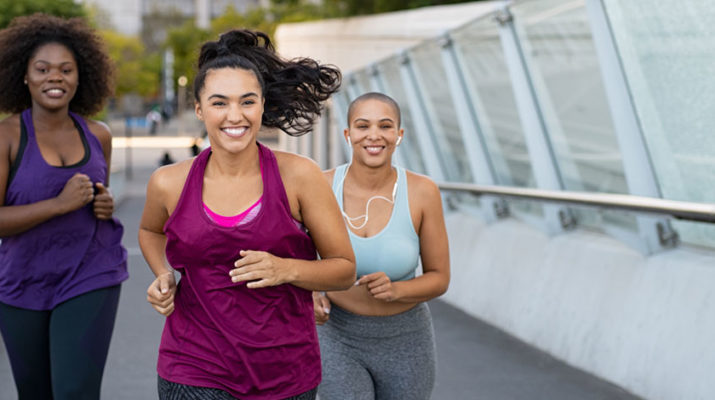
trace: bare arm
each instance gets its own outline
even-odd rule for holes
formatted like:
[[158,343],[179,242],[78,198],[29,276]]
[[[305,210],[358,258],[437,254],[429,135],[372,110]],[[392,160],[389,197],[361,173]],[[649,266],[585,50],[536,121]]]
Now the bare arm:
[[107,219],[111,218],[114,211],[114,199],[112,194],[108,187],[110,178],[111,170],[112,136],[108,126],[102,122],[94,121],[89,121],[90,129],[99,140],[101,144],[107,168],[105,182],[95,182],[96,192],[93,205],[95,216],[99,219]]
[[50,219],[81,208],[93,199],[93,188],[88,176],[81,174],[76,174],[66,183],[64,188],[58,196],[30,204],[10,206],[5,206],[5,200],[11,165],[11,160],[17,155],[12,153],[16,153],[19,141],[19,125],[10,118],[0,122],[0,237],[8,237],[22,233]]
[[[268,253],[258,252],[242,252],[243,258],[237,261],[231,273],[234,282],[245,281],[254,281],[247,284],[248,288],[271,286],[283,283],[289,283],[308,290],[341,290],[351,287],[355,280],[355,260],[350,241],[337,204],[329,184],[322,176],[322,172],[315,163],[301,157],[283,154],[279,163],[283,179],[292,209],[295,207],[294,217],[302,221],[310,233],[321,259],[312,261],[280,258],[271,256],[269,261],[259,261],[258,258]],[[259,270],[269,268],[276,272],[270,274]],[[258,267],[263,262],[271,263],[270,267]]]
[[147,185],[147,192],[145,205],[139,229],[138,238],[143,255],[153,273],[156,277],[147,290],[147,300],[157,311],[166,316],[170,315],[174,309],[174,297],[176,290],[176,282],[171,268],[165,256],[166,237],[163,231],[163,227],[169,217],[168,205],[172,200],[171,195],[175,185],[176,177],[174,176],[181,165],[161,168],[153,173]]
[[410,280],[393,282],[389,279],[383,271],[367,275],[361,278],[359,283],[366,285],[369,291],[376,299],[409,303],[413,303],[427,301],[443,294],[447,290],[450,278],[450,267],[448,242],[442,207],[441,195],[437,186],[428,178],[414,174],[408,173],[410,206],[419,210],[420,222],[417,231],[419,237],[421,258],[423,271],[422,275]]

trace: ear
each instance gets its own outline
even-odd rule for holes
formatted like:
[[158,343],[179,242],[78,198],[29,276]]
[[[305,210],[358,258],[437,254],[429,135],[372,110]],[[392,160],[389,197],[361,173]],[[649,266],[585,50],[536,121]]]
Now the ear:
[[349,145],[353,145],[352,144],[349,134],[349,130],[345,128],[343,133],[345,138]]
[[203,116],[201,108],[199,103],[197,102],[195,102],[195,113],[197,117],[200,121],[203,121]]
[[404,129],[400,129],[398,133],[398,137],[396,141],[395,146],[399,146],[402,140],[403,140],[404,134]]

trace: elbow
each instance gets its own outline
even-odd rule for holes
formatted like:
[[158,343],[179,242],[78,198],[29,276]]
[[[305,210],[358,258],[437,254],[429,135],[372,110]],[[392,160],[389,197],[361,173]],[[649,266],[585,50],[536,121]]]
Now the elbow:
[[356,265],[354,260],[350,259],[346,259],[343,274],[341,274],[341,279],[337,282],[339,286],[336,290],[346,290],[353,286],[357,278],[356,273]]

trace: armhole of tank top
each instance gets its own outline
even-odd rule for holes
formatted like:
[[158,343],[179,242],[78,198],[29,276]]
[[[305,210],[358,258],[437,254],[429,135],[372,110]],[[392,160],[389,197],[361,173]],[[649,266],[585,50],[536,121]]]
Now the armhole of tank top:
[[17,153],[14,161],[10,169],[7,184],[6,191],[13,179],[16,173],[19,168],[21,162],[27,145],[28,137],[26,127],[22,117],[20,117],[20,141]]
[[[400,174],[401,174],[403,178],[404,183],[403,187],[404,189],[405,207],[407,220],[409,221],[409,225],[411,228],[411,230],[418,239],[419,241],[419,235],[412,219],[411,208],[409,199],[408,180],[407,173],[407,169],[398,166],[398,183],[399,188]],[[398,189],[398,194],[402,190]]]
[[[70,117],[72,120],[76,129],[78,130],[83,145],[84,153],[84,157],[78,162],[74,164],[66,166],[58,167],[61,168],[75,168],[80,167],[84,165],[89,161],[91,154],[91,148],[89,144],[87,136],[90,132],[88,126],[85,132],[84,126],[77,120],[81,117],[77,116],[77,117],[71,115]],[[101,149],[101,143],[100,146]]]
[[[193,195],[188,191],[194,187],[192,187],[194,176],[197,172],[194,170],[200,166],[195,163],[200,162],[206,162],[200,158],[204,157],[208,158],[211,152],[210,148],[205,149],[195,157],[191,164],[176,205],[173,211],[169,216],[163,226],[162,231],[166,234],[167,229],[174,220],[176,218],[178,218],[178,211],[184,207],[184,203],[190,201],[189,196]],[[203,176],[202,176],[201,184],[197,184],[196,187],[199,191],[198,200],[198,204],[201,212],[203,213],[203,203],[201,191],[203,190]]]

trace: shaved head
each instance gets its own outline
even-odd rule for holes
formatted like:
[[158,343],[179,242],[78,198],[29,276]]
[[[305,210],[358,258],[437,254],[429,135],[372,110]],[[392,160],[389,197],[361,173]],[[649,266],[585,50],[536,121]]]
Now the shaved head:
[[361,95],[352,101],[348,109],[347,122],[349,127],[353,116],[354,109],[358,104],[368,100],[377,100],[389,105],[393,108],[394,111],[397,118],[397,127],[400,128],[401,119],[401,115],[400,108],[397,102],[391,97],[381,93],[375,92],[370,92]]

